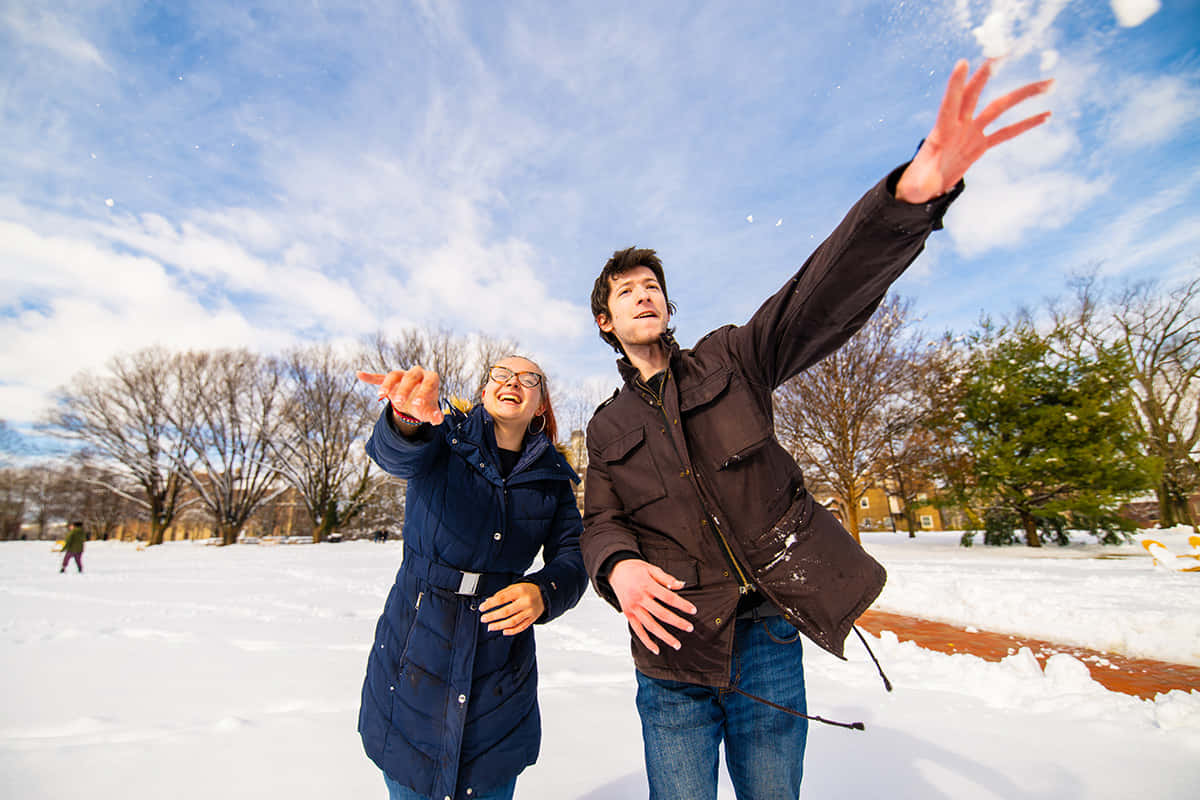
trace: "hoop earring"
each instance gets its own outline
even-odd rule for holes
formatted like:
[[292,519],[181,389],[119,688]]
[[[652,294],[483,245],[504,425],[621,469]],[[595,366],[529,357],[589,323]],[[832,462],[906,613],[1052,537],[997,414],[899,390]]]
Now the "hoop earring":
[[536,415],[535,419],[541,421],[541,427],[536,430],[532,429],[532,421],[527,429],[530,434],[535,435],[544,431],[546,427],[546,418],[544,414]]

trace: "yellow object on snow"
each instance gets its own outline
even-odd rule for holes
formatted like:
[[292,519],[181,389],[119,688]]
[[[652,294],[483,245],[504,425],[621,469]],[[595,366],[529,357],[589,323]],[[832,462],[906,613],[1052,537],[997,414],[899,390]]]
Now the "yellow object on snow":
[[1144,539],[1140,542],[1153,559],[1155,564],[1175,571],[1200,572],[1200,555],[1187,554],[1178,556],[1162,543],[1152,539]]

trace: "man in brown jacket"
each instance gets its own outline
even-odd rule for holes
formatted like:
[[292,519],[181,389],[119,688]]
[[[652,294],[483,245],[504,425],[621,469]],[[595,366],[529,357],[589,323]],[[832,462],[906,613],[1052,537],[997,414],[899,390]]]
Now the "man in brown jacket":
[[987,149],[1046,121],[1046,112],[986,135],[984,129],[1009,108],[1048,89],[1051,81],[1030,84],[993,101],[977,117],[974,109],[990,73],[990,61],[969,77],[967,62],[959,62],[952,74],[934,126],[912,161],[892,172],[862,198],[802,268],[742,326],[726,326],[709,333],[691,349],[679,349],[668,326],[672,311],[661,263],[653,250],[631,248],[615,253],[595,282],[591,303],[601,337],[624,356],[617,362],[625,386],[598,410],[587,427],[589,457],[582,550],[595,589],[625,615],[631,631],[651,800],[703,800],[716,797],[718,746],[724,740],[728,770],[740,798],[798,798],[808,723],[799,633],[840,658],[853,621],[877,598],[886,573],[805,489],[800,469],[774,436],[771,393],[782,383],[838,348],[867,321],[891,285],[923,249],[925,240],[963,186],[962,175]]

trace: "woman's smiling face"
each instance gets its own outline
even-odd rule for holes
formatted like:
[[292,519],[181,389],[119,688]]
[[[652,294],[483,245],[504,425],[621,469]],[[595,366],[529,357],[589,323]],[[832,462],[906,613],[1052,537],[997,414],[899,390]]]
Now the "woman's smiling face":
[[[536,364],[524,358],[513,356],[501,359],[493,365],[483,389],[483,406],[496,422],[508,425],[528,426],[532,419],[543,410],[542,396],[542,372]],[[537,385],[530,387],[523,384],[521,378],[528,380],[529,372],[538,377]],[[501,372],[496,368],[502,368],[510,374],[501,382],[494,373]]]

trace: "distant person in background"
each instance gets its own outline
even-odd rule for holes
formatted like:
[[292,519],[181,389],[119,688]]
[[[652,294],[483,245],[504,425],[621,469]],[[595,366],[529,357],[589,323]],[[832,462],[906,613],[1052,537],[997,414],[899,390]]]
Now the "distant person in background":
[[83,572],[81,559],[86,537],[82,521],[73,521],[70,525],[64,543],[64,555],[60,571],[63,573],[71,559],[74,559],[79,572]]
[[[439,375],[418,367],[381,374],[358,373],[359,379],[379,387],[379,399],[388,401],[367,445],[367,453],[388,473],[408,480],[401,565],[377,626],[362,690],[359,729],[367,754],[382,771],[392,800],[507,800],[513,797],[517,775],[538,757],[541,734],[533,624],[550,621],[576,605],[588,584],[578,544],[582,526],[572,486],[579,479],[555,446],[557,430],[546,379],[537,363],[510,355],[488,369],[479,404],[465,412],[439,409]],[[526,575],[540,550],[544,568]]]

